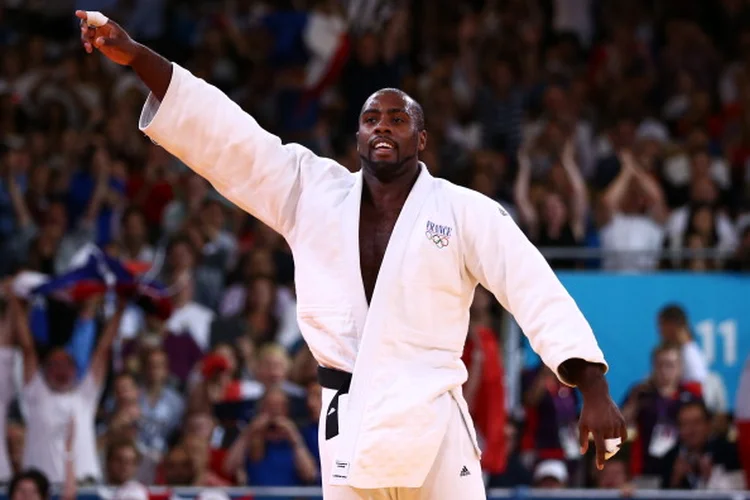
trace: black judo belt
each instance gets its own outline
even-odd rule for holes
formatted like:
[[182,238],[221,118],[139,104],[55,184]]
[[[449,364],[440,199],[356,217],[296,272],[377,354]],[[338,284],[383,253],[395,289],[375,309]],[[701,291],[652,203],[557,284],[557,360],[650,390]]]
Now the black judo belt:
[[339,399],[341,395],[348,394],[352,378],[352,374],[338,370],[319,366],[317,371],[319,384],[324,388],[335,390],[336,392],[329,405],[326,411],[325,438],[327,440],[334,438],[339,434],[339,421],[338,417],[339,407]]

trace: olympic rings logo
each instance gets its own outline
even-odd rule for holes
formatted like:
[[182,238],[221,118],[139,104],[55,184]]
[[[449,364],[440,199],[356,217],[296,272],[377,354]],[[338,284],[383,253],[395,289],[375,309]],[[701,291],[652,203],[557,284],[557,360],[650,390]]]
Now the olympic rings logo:
[[449,238],[433,232],[428,230],[425,234],[428,239],[434,243],[437,247],[441,249],[447,247],[449,243]]

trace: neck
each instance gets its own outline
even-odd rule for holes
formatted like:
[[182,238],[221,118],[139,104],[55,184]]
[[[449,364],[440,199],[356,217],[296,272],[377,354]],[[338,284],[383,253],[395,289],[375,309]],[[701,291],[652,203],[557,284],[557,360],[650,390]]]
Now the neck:
[[661,386],[657,386],[657,389],[660,395],[664,397],[670,397],[674,395],[678,388],[678,383],[668,383],[670,384],[665,384]]
[[364,183],[363,192],[363,200],[378,208],[386,208],[403,205],[421,170],[418,164],[413,164],[393,177],[386,180],[380,178],[373,172],[369,169],[363,166],[363,179]]

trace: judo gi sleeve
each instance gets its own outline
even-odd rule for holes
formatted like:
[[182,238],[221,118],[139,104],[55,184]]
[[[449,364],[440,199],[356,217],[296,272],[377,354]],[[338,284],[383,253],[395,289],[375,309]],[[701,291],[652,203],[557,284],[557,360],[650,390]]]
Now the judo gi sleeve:
[[568,359],[579,358],[592,363],[607,365],[590,326],[572,297],[563,286],[545,259],[502,207],[494,201],[480,195],[470,204],[463,217],[464,237],[466,241],[465,262],[468,272],[484,287],[492,293],[506,310],[511,313],[529,340],[533,349],[554,372],[563,383],[571,384],[560,376],[558,369]]
[[302,146],[295,144],[284,145],[279,138],[263,129],[256,120],[218,89],[173,62],[173,76],[162,103],[153,94],[149,95],[140,117],[139,128],[156,143],[161,146],[211,183],[222,195],[284,236],[290,232],[294,224],[302,187],[332,174],[339,175],[346,169],[332,161],[318,157]]

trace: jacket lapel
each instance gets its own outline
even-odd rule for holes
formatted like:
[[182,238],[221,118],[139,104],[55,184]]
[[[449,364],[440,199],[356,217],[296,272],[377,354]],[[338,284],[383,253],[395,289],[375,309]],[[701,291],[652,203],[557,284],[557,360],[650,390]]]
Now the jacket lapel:
[[355,182],[341,206],[342,213],[343,255],[347,287],[350,293],[352,312],[358,332],[360,337],[364,328],[368,311],[368,305],[365,294],[360,265],[359,228],[363,180],[362,171],[354,173]]
[[[364,312],[364,319],[354,372],[348,397],[347,412],[336,454],[337,465],[342,467],[330,478],[331,484],[347,484],[358,434],[366,406],[368,394],[367,388],[378,371],[381,337],[384,333],[392,287],[399,283],[399,275],[409,238],[423,206],[433,188],[433,179],[424,164],[420,163],[420,173],[400,213],[388,243],[376,282],[368,310],[361,275],[359,256],[359,210],[361,202],[362,176],[359,172],[357,181],[343,207],[347,211],[343,215],[346,246],[347,269],[352,285],[356,277],[354,301],[356,312]],[[351,199],[355,195],[358,202]],[[355,245],[355,250],[348,245]]]

